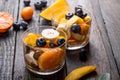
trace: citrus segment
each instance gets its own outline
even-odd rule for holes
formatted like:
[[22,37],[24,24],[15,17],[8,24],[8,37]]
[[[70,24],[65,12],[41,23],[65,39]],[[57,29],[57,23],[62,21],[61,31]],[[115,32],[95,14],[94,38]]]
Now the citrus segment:
[[0,12],[0,33],[3,33],[8,31],[12,25],[14,21],[13,17],[11,17],[13,16],[6,12]]
[[42,70],[47,70],[45,71],[50,70],[52,70],[57,68],[58,66],[59,68],[59,64],[60,65],[62,61],[61,62],[62,59],[60,58],[62,58],[64,53],[62,49],[60,48],[56,48],[54,49],[49,49],[49,51],[45,51],[39,58],[38,60],[39,68]]

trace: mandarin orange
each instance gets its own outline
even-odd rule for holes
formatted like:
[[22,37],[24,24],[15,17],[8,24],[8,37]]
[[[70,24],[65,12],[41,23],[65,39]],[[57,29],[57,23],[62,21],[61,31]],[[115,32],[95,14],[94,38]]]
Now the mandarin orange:
[[23,10],[21,11],[21,15],[24,20],[30,20],[32,18],[34,11],[35,10],[31,7],[27,7],[23,8]]

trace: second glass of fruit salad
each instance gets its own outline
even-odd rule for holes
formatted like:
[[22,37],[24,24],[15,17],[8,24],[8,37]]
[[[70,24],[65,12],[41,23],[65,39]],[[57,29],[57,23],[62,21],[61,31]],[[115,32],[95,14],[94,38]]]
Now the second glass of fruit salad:
[[57,72],[63,67],[65,62],[66,48],[66,43],[67,37],[65,33],[66,32],[64,32],[60,30],[56,30],[49,26],[43,26],[39,27],[33,27],[25,31],[22,36],[23,47],[24,55],[25,64],[26,66],[31,72],[42,75],[48,75],[53,74]]
[[82,48],[82,47],[86,46],[89,41],[90,33],[91,22],[92,20],[90,14],[90,12],[88,10],[84,9],[83,9],[81,5],[79,5],[73,8],[68,7],[70,6],[63,6],[59,8],[57,8],[54,10],[53,11],[51,17],[52,20],[51,21],[53,26],[55,26],[57,30],[63,30],[67,35],[67,49],[70,50],[74,50]]

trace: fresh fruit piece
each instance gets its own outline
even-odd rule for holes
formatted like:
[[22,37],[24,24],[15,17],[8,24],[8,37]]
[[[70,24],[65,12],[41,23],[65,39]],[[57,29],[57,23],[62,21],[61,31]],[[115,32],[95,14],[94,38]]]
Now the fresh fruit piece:
[[27,63],[31,65],[32,64],[34,64],[36,67],[38,65],[36,60],[33,58],[34,52],[32,50],[29,54],[25,54],[25,59]]
[[33,56],[34,59],[38,60],[39,56],[44,52],[42,50],[39,50],[35,51],[35,52]]
[[20,23],[16,22],[13,24],[13,29],[16,31],[20,30]]
[[[51,20],[51,14],[52,14],[54,9],[57,8],[58,10],[54,13],[54,17],[56,18],[59,14],[64,13],[66,10],[67,12],[69,8],[68,7],[68,2],[67,4],[66,0],[56,0],[55,2],[43,11],[40,13],[40,16],[44,18],[44,19]],[[63,6],[67,6],[64,8],[60,9],[58,8],[61,8],[61,4]],[[56,20],[57,19],[55,19],[55,20]]]
[[70,19],[73,15],[73,13],[67,13],[65,17],[67,18],[65,19]]
[[81,5],[77,5],[76,7],[75,5],[75,13],[78,9],[82,9],[82,6]]
[[80,18],[84,19],[87,15],[87,13],[83,14],[84,15]]
[[36,45],[40,47],[44,47],[46,44],[46,40],[43,38],[38,38],[36,41]]
[[89,30],[89,26],[90,27],[88,24],[84,23],[85,24],[81,24],[81,29],[80,34],[84,35],[88,34]]
[[47,0],[42,0],[40,1],[42,5],[42,7],[46,7],[47,3]]
[[110,80],[110,74],[109,73],[105,73],[101,75],[94,80]]
[[75,40],[79,40],[80,41],[84,40],[85,36],[78,33],[73,33],[72,31],[71,35]]
[[65,43],[65,39],[63,38],[59,38],[57,41],[58,46],[63,45],[61,44]]
[[23,10],[21,11],[21,15],[24,20],[30,20],[32,18],[34,11],[35,10],[31,7],[27,7],[23,8]]
[[61,30],[65,32],[67,34],[67,38],[68,40],[71,36],[70,28],[65,24],[59,24],[57,28],[57,30]]
[[71,72],[65,77],[65,80],[78,80],[82,77],[96,70],[96,66],[86,66],[82,67],[75,69]]
[[36,46],[36,40],[42,36],[37,34],[31,33],[30,32],[24,40],[24,43],[32,46]]
[[83,19],[82,19],[79,17],[75,15],[72,15],[74,16],[70,18],[67,22],[67,23],[69,26],[70,28],[72,24],[77,23],[81,24],[84,23]]
[[67,21],[68,20],[64,17],[62,18],[60,18],[59,23],[62,24],[66,23]]
[[11,14],[10,14],[6,12],[0,12],[0,33],[2,33],[6,32],[10,29],[14,22],[14,20]]
[[60,48],[55,48],[53,49],[49,49],[49,50],[44,52],[38,59],[39,68],[44,71],[52,70],[57,68],[57,66],[58,68],[61,63],[64,56],[64,51]]
[[88,16],[84,17],[85,24],[86,23],[90,25],[91,23],[91,17],[89,16]]
[[25,0],[23,1],[25,6],[29,6],[30,4],[30,0]]
[[21,21],[20,24],[22,26],[23,30],[26,30],[27,29],[28,23],[24,21]]
[[50,42],[49,45],[51,48],[54,48],[58,46],[52,42]]
[[78,8],[80,9],[75,10],[75,15],[79,16],[80,18],[83,14],[83,12],[82,8]]
[[44,38],[47,39],[51,40],[54,39],[59,36],[59,32],[53,29],[44,29],[41,33]]
[[79,33],[81,29],[79,24],[73,24],[71,28],[71,31],[75,33]]
[[42,8],[42,3],[41,2],[37,2],[35,3],[34,4],[35,8],[41,10]]

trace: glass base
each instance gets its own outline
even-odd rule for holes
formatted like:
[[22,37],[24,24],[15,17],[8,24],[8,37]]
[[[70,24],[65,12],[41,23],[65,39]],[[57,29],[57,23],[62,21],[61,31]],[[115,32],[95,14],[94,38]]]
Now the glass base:
[[89,42],[90,41],[86,42],[85,41],[84,45],[76,46],[69,46],[68,45],[67,50],[77,50],[82,48],[86,46]]
[[29,66],[26,66],[27,69],[32,72],[39,75],[51,75],[56,73],[61,70],[64,66],[65,62],[60,66],[60,67],[54,70],[50,71],[38,71],[33,69]]

